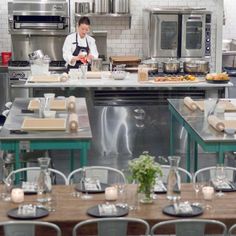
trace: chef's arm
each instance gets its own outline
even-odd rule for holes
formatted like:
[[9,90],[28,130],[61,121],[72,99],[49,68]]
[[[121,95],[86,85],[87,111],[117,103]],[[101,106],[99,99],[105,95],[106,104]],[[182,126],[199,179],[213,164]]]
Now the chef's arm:
[[99,56],[97,49],[97,47],[94,39],[89,45],[90,52],[89,53],[87,57],[89,61],[90,60],[94,58],[98,58],[98,54]]
[[64,43],[62,51],[63,51],[63,57],[67,64],[68,64],[72,66],[74,66],[75,65],[77,60],[79,59],[77,57],[79,56],[74,56],[72,55],[72,51],[73,49],[71,48],[73,44],[71,43],[73,42],[70,42],[69,38],[66,38]]

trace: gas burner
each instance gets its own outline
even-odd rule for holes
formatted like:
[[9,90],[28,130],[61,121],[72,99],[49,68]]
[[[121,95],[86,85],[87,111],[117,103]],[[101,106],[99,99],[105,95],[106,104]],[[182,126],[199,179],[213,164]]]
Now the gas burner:
[[11,60],[8,62],[8,66],[11,67],[28,67],[30,65],[29,61],[21,61],[15,60],[17,61]]

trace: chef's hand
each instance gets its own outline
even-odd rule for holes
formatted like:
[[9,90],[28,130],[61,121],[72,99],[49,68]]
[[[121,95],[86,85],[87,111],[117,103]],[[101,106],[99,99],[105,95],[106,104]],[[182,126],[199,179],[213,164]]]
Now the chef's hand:
[[77,61],[81,61],[83,63],[87,63],[87,57],[86,57],[83,55],[76,55],[78,56],[74,56],[71,61],[71,64],[75,64]]
[[95,57],[91,54],[88,54],[87,58],[87,62],[88,60],[89,62]]

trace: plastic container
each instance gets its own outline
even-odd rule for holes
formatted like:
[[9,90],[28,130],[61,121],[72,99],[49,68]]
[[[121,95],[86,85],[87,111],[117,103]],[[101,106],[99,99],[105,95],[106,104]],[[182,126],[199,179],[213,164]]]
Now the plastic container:
[[2,52],[1,54],[2,60],[2,64],[6,65],[7,63],[8,65],[8,61],[11,59],[12,53],[10,52]]

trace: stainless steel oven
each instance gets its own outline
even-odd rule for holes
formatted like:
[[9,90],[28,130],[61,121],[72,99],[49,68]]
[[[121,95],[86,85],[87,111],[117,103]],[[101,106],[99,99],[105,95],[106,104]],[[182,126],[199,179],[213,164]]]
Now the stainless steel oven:
[[179,8],[156,8],[154,9],[144,9],[143,14],[144,23],[143,32],[144,37],[143,44],[143,53],[145,58],[164,58],[168,57],[183,58],[201,58],[206,56],[210,56],[211,48],[211,13],[203,9]]

